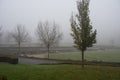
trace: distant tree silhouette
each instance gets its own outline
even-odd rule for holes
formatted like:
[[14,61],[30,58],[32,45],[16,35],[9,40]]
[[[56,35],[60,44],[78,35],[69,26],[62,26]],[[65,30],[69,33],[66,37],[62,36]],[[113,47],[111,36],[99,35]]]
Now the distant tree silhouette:
[[0,44],[1,42],[2,36],[3,34],[2,29],[2,25],[0,28]]
[[2,35],[2,25],[0,28],[0,38]]
[[37,36],[40,42],[42,42],[42,43],[47,49],[48,55],[48,59],[49,57],[50,48],[53,47],[58,44],[62,37],[62,35],[59,31],[58,25],[55,23],[51,24],[47,22],[49,21],[47,21],[43,23],[41,22],[39,22],[36,32],[37,34]]
[[29,37],[30,38],[28,33],[23,25],[17,25],[17,26],[14,31],[11,32],[11,35],[15,42],[17,43],[19,52],[18,57],[20,55],[21,51],[21,43],[28,41]]

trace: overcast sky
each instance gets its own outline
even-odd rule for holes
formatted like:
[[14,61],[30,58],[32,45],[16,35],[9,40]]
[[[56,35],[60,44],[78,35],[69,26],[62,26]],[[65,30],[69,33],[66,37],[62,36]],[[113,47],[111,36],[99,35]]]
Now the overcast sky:
[[[0,0],[0,25],[2,25],[4,31],[11,30],[18,24],[22,24],[25,25],[25,26],[32,36],[34,36],[35,30],[39,21],[45,21],[47,20],[51,22],[54,21],[58,24],[59,24],[62,32],[64,36],[63,35],[63,39],[62,43],[66,43],[67,45],[71,43],[72,43],[72,39],[70,35],[70,23],[69,21],[72,11],[74,14],[77,13],[76,2],[76,0]],[[120,0],[91,0],[90,3],[90,16],[92,24],[94,29],[97,29],[98,34],[97,35],[97,44],[103,45],[115,45],[120,46]],[[112,44],[111,43],[112,41]]]

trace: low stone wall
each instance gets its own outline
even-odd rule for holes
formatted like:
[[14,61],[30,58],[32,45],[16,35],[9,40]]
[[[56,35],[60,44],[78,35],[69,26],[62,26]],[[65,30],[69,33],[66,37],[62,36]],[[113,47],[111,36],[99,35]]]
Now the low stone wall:
[[8,80],[6,76],[1,76],[0,74],[0,80]]
[[[65,60],[55,59],[41,58],[37,58],[23,57],[19,57],[19,63],[23,63],[34,64],[81,64],[81,61],[79,60]],[[113,66],[120,67],[120,63],[118,62],[110,62],[96,61],[85,61],[85,65],[96,65],[109,66]]]
[[0,57],[0,62],[7,62],[13,64],[18,64],[18,58],[5,57]]

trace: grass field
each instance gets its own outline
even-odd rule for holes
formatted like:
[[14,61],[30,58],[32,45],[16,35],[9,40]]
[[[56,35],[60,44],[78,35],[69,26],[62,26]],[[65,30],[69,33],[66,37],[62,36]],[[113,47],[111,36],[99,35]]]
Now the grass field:
[[0,63],[0,76],[5,76],[9,79],[7,80],[120,80],[120,67],[116,67],[102,66],[85,66],[85,67],[83,70],[80,65],[64,65],[66,64],[62,65],[34,65],[24,64],[20,64],[14,65],[6,63]]
[[[120,62],[120,50],[114,50],[112,51],[86,51],[85,54],[85,60],[94,61],[100,61],[113,62]],[[55,54],[50,54],[50,58],[55,59],[62,59],[75,60],[80,60],[81,58],[81,53],[79,52],[75,52],[71,53],[72,52],[68,53],[61,53],[57,54],[53,53]],[[47,58],[47,55],[46,56]]]

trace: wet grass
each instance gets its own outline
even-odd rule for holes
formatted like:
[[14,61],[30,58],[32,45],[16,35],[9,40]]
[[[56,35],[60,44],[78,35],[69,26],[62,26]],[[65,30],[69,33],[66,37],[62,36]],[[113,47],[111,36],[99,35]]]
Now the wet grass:
[[119,80],[120,78],[120,67],[101,66],[87,66],[87,64],[83,70],[80,65],[66,65],[68,64],[60,65],[35,65],[23,64],[19,64],[15,65],[6,63],[0,63],[0,76],[5,76],[9,79],[7,80]]
[[[100,61],[113,62],[120,62],[120,50],[116,50],[118,51],[86,51],[85,54],[85,59],[89,61]],[[56,53],[52,54],[50,54],[50,58],[53,59],[61,59],[74,60],[81,60],[81,53],[79,52],[71,52],[69,53],[62,53],[56,54],[58,53],[54,54]],[[47,55],[46,56],[47,58]]]

